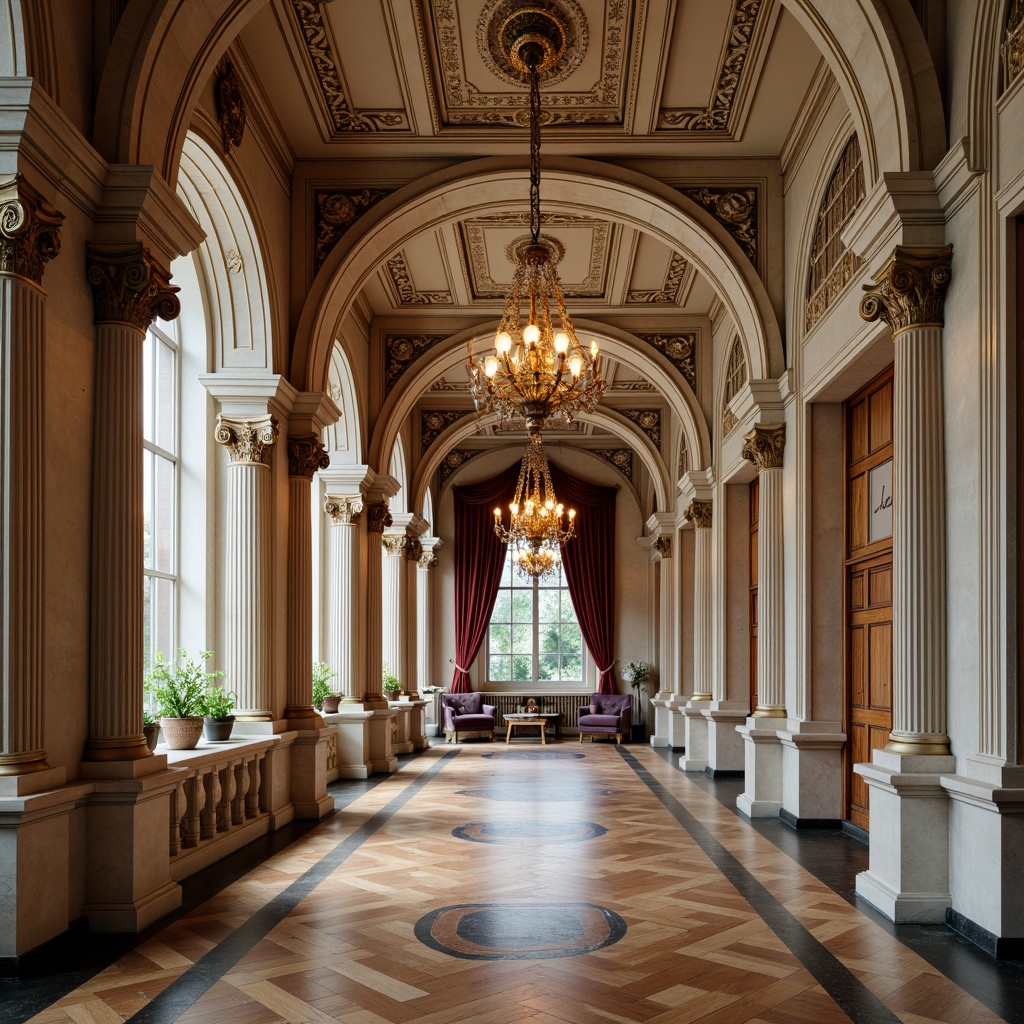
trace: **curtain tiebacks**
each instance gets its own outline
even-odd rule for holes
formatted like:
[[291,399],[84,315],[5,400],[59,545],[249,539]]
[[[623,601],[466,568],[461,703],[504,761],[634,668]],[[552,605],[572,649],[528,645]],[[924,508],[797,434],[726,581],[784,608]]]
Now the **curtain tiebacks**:
[[599,674],[603,675],[609,673],[613,668],[615,663],[614,661],[606,668],[599,668]]
[[469,673],[467,669],[463,668],[456,663],[454,663],[457,670],[462,673],[468,675]]

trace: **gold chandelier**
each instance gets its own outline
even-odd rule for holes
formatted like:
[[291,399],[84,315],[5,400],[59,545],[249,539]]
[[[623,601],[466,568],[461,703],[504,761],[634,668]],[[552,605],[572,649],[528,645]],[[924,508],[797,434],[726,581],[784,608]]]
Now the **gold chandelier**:
[[513,562],[520,577],[529,580],[543,577],[555,572],[561,563],[560,546],[574,536],[576,513],[574,509],[565,510],[564,505],[557,501],[551,479],[547,457],[539,434],[533,434],[527,442],[513,501],[509,505],[510,525],[507,529],[502,522],[502,509],[494,509],[494,529],[500,540],[512,546]]
[[[494,352],[480,359],[474,357],[470,339],[467,368],[477,412],[495,412],[501,421],[524,417],[528,436],[537,434],[551,415],[559,414],[568,424],[578,411],[593,411],[605,388],[596,340],[587,350],[580,344],[568,315],[556,267],[560,249],[554,241],[540,239],[540,104],[539,71],[552,62],[551,45],[540,35],[545,23],[515,22],[521,34],[509,44],[509,50],[528,71],[530,92],[530,240],[512,244],[507,251],[516,264],[511,291],[506,297],[503,314],[495,337]],[[550,306],[554,304],[557,317],[557,331]]]

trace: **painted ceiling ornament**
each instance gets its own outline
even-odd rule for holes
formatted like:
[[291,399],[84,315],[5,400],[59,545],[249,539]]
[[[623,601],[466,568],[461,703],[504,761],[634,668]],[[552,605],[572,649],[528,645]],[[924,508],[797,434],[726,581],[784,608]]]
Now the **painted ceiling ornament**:
[[453,305],[453,299],[450,291],[418,291],[415,287],[404,251],[400,251],[388,259],[385,266],[401,305]]
[[0,184],[0,272],[18,275],[41,285],[45,264],[57,256],[61,247],[61,229],[65,216],[50,204],[19,172]]
[[745,443],[741,451],[741,456],[755,465],[759,472],[782,467],[786,435],[786,423],[778,424],[756,424],[750,432],[744,435]]
[[636,336],[667,357],[680,373],[695,393],[697,388],[696,361],[696,342],[697,336],[695,332],[674,334],[640,334]]
[[634,474],[634,454],[632,449],[593,449],[591,453],[610,463],[629,480],[633,482]]
[[638,426],[648,437],[656,448],[660,449],[661,441],[661,421],[662,417],[660,409],[621,409],[622,414]]
[[755,186],[738,188],[700,187],[696,188],[679,186],[679,191],[703,207],[732,235],[751,262],[756,268],[758,252],[758,190]]
[[349,190],[320,190],[315,193],[314,200],[316,220],[314,260],[314,271],[318,271],[340,239],[353,223],[379,201],[389,194],[390,190],[364,188]]
[[681,304],[687,278],[688,262],[681,253],[673,252],[661,289],[629,290],[626,297],[627,304]]
[[447,427],[473,412],[469,408],[461,410],[421,410],[420,422],[421,426],[421,453],[425,453],[437,438]]
[[921,326],[934,325],[941,326],[944,322],[944,298],[951,275],[952,244],[941,248],[916,250],[897,246],[893,254],[874,276],[874,284],[864,286],[867,293],[860,301],[860,316],[869,322],[881,319],[888,326],[894,337],[906,330]]
[[439,478],[441,485],[467,461],[483,453],[485,449],[452,449],[445,456],[438,468]]
[[1005,38],[1001,46],[1001,52],[1004,64],[1003,88],[1005,92],[1024,68],[1024,0],[1013,0],[1008,13]]
[[414,361],[423,353],[446,340],[450,336],[446,334],[427,335],[410,335],[406,334],[396,335],[386,334],[384,338],[385,394],[389,394],[397,382],[409,369]]
[[232,148],[237,148],[241,145],[246,124],[246,108],[237,73],[233,65],[229,61],[218,79],[216,85],[216,106],[224,156],[228,156]]

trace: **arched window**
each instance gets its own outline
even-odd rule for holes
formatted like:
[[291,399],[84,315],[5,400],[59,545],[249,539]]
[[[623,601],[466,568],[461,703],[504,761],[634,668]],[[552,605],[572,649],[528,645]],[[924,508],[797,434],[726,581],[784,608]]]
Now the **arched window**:
[[819,210],[811,252],[804,328],[808,330],[821,318],[858,267],[861,261],[855,254],[846,249],[840,237],[842,231],[864,198],[865,190],[862,160],[856,133],[850,139],[839,158],[827,185]]
[[744,351],[738,335],[734,339],[726,371],[725,389],[723,403],[723,433],[728,434],[737,422],[737,418],[729,407],[731,402],[747,379],[747,365]]

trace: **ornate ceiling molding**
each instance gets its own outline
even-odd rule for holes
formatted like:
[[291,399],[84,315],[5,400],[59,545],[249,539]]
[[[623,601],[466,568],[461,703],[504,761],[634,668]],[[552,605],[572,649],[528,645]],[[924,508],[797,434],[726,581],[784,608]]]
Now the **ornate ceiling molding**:
[[389,394],[400,378],[420,355],[448,338],[449,334],[398,335],[386,334],[384,338],[385,380],[385,394]]
[[468,392],[470,387],[469,381],[461,382],[451,382],[442,376],[435,381],[428,390],[432,392]]
[[657,392],[656,386],[643,379],[636,379],[634,380],[615,380],[607,389],[607,393],[622,392],[634,393],[639,392]]
[[432,410],[421,410],[420,415],[421,437],[421,453],[425,453],[441,433],[451,425],[464,417],[473,413],[471,409],[446,411]]
[[337,64],[330,26],[324,20],[322,3],[317,0],[291,0],[291,6],[297,20],[311,68],[313,81],[318,85],[331,128],[335,134],[354,133],[360,134],[397,131],[408,132],[411,127],[403,110],[355,110],[347,93]]
[[735,102],[747,70],[752,67],[749,58],[753,49],[752,42],[759,16],[768,6],[763,0],[734,0],[732,17],[727,36],[728,40],[719,65],[713,95],[705,108],[662,108],[659,112],[657,129],[679,132],[691,132],[706,135],[712,133],[725,137],[732,137],[735,127],[734,120]]
[[697,387],[696,364],[696,331],[677,334],[638,334],[637,337],[653,347],[668,359],[680,373],[695,393]]
[[317,190],[314,194],[314,273],[319,270],[330,253],[344,234],[365,212],[390,193],[390,190],[364,188],[351,190]]
[[445,456],[438,468],[439,481],[442,484],[467,461],[484,453],[485,449],[452,449]]
[[644,432],[659,451],[661,446],[661,428],[662,414],[660,409],[623,409],[618,411],[633,422]]
[[678,190],[710,213],[736,240],[753,265],[757,267],[758,249],[758,221],[759,191],[756,186],[744,187],[691,187],[679,186]]
[[400,305],[453,305],[453,299],[451,291],[430,291],[420,292],[415,288],[404,251],[401,251],[386,261],[386,268]]
[[628,290],[626,298],[626,304],[682,304],[687,287],[692,280],[695,273],[683,255],[673,251],[665,279],[660,290]]
[[607,449],[591,449],[592,453],[610,463],[632,483],[634,478],[634,454],[632,449],[623,448]]

